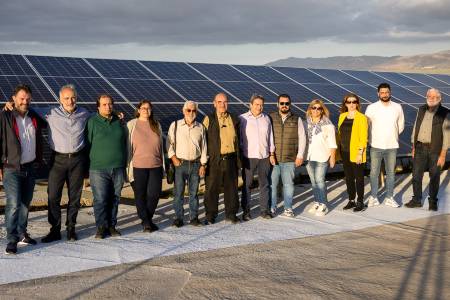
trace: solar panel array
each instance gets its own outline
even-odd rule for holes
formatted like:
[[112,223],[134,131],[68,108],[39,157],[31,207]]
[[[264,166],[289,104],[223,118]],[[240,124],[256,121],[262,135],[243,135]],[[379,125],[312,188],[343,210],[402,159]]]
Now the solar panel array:
[[292,97],[293,103],[292,110],[303,117],[308,103],[315,98],[323,99],[331,114],[332,121],[336,124],[342,99],[346,93],[353,92],[361,96],[363,108],[377,100],[376,88],[379,83],[386,82],[391,83],[393,100],[401,104],[405,113],[406,123],[406,130],[401,136],[400,154],[410,153],[410,139],[412,128],[418,107],[423,104],[426,91],[431,87],[438,88],[442,93],[442,102],[446,107],[450,107],[450,75],[445,75],[318,69],[238,65],[145,61],[37,56],[0,54],[0,101],[9,99],[15,86],[20,83],[31,85],[33,92],[33,106],[42,112],[57,104],[59,87],[70,82],[76,86],[78,93],[78,102],[92,111],[96,110],[95,101],[98,94],[107,93],[114,97],[116,110],[124,112],[127,120],[133,117],[135,106],[142,99],[150,99],[154,106],[154,113],[166,132],[171,122],[182,117],[182,106],[185,100],[193,100],[199,102],[199,119],[213,111],[212,100],[215,94],[223,92],[229,95],[229,110],[237,115],[248,110],[247,104],[252,94],[256,93],[264,96],[266,100],[265,111],[270,112],[276,110],[276,98],[278,94],[287,93]]

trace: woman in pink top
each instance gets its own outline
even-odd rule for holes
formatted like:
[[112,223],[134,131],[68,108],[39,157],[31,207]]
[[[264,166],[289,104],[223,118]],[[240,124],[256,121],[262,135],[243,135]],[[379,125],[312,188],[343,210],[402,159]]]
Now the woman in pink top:
[[164,165],[162,132],[160,124],[156,121],[152,112],[152,103],[148,100],[142,100],[137,106],[135,114],[136,118],[131,120],[127,123],[128,135],[127,145],[128,151],[128,156],[127,175],[133,189],[135,197],[137,211],[138,215],[142,222],[144,232],[152,232],[158,230],[158,226],[153,223],[152,219],[158,203],[161,190]]

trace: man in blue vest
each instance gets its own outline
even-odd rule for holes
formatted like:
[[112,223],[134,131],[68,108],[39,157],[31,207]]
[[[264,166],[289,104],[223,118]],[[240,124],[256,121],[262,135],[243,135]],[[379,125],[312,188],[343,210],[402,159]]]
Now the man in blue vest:
[[413,176],[412,180],[413,186],[413,199],[404,206],[411,208],[422,206],[422,181],[425,170],[428,170],[430,179],[429,186],[429,210],[438,211],[438,194],[440,179],[440,172],[444,164],[449,144],[450,131],[449,110],[441,105],[441,93],[436,89],[433,88],[428,90],[426,97],[426,104],[420,107],[417,115],[411,139],[412,143],[413,169]]

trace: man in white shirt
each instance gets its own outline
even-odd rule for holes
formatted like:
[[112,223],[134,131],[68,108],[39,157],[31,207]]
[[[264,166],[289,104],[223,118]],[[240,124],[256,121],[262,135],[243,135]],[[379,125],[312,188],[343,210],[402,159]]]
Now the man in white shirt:
[[369,142],[371,146],[370,153],[371,167],[370,176],[371,194],[368,200],[368,207],[375,206],[380,204],[377,197],[378,189],[378,179],[382,160],[384,159],[386,175],[386,195],[384,204],[393,207],[399,207],[399,204],[394,200],[393,195],[395,176],[396,156],[399,145],[399,134],[404,130],[404,116],[402,108],[400,104],[391,101],[391,89],[389,83],[381,83],[378,87],[378,95],[379,101],[369,105],[366,110],[366,115],[369,121]]
[[250,101],[250,111],[240,115],[240,141],[243,157],[242,161],[243,169],[242,173],[243,181],[243,186],[241,204],[243,211],[243,221],[247,221],[251,219],[250,212],[251,187],[253,179],[253,175],[257,170],[258,174],[259,192],[261,216],[267,219],[273,218],[269,205],[270,199],[269,176],[271,165],[275,165],[275,149],[272,125],[269,116],[262,113],[263,109],[264,99],[261,95],[253,95]]

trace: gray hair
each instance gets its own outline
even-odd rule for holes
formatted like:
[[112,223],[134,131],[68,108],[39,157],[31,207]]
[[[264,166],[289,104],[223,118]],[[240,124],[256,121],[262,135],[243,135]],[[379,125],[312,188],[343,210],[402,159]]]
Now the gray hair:
[[76,85],[70,84],[66,84],[64,85],[60,88],[59,93],[61,96],[62,91],[66,89],[69,89],[73,91],[76,98],[77,96],[77,92],[75,86]]
[[189,100],[185,102],[183,106],[183,111],[188,108],[188,106],[192,104],[193,105],[194,105],[196,110],[198,110],[198,103],[194,101]]
[[432,88],[428,89],[428,90],[426,94],[426,96],[427,98],[430,92],[435,92],[440,100],[441,100],[441,94],[439,90],[435,88]]
[[259,99],[261,99],[264,104],[265,100],[263,96],[258,94],[253,94],[250,99],[250,103],[253,104],[254,100]]

